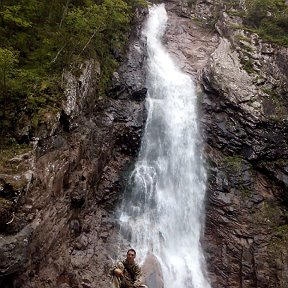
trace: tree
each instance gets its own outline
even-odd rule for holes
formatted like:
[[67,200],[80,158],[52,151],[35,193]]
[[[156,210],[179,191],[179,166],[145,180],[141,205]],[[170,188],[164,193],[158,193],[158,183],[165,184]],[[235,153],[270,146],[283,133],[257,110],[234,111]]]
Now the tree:
[[11,74],[15,68],[16,64],[18,63],[18,59],[19,53],[15,51],[4,48],[0,48],[0,76],[1,98],[6,98],[7,94],[8,82]]
[[22,16],[21,13],[19,13],[21,9],[21,5],[14,5],[10,6],[3,6],[5,7],[0,13],[2,20],[4,24],[9,23],[14,25],[20,27],[26,28],[31,26],[31,22],[24,18],[25,17],[20,17]]
[[80,63],[87,59],[96,58],[101,64],[101,73],[98,85],[100,94],[104,96],[107,85],[121,58],[119,57],[124,49],[134,12],[137,7],[146,0],[22,0],[0,0],[0,105],[4,108],[0,112],[0,122],[7,121],[6,130],[13,133],[10,128],[16,121],[13,117],[20,111],[32,117],[41,118],[38,114],[41,109],[55,109],[62,95],[61,76],[63,69],[68,69],[76,73]]

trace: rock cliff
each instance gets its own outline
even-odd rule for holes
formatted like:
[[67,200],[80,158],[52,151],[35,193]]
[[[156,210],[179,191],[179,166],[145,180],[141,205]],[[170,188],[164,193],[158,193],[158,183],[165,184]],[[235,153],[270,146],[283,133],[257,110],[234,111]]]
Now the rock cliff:
[[[288,282],[288,239],[287,188],[288,184],[287,89],[287,48],[266,43],[255,34],[233,27],[241,22],[241,17],[227,13],[226,1],[197,0],[193,1],[166,1],[169,18],[167,32],[164,40],[169,51],[181,66],[196,81],[199,103],[199,117],[206,145],[206,168],[208,172],[206,229],[203,235],[203,244],[212,287],[286,287]],[[97,95],[97,79],[101,68],[95,60],[86,61],[80,68],[80,77],[66,72],[63,76],[66,98],[62,112],[56,115],[47,115],[46,123],[35,136],[32,149],[24,150],[16,157],[10,157],[0,168],[0,191],[13,196],[13,207],[9,201],[1,203],[0,214],[6,216],[0,219],[0,287],[108,287],[108,268],[119,251],[125,251],[126,246],[118,237],[117,223],[114,218],[115,208],[120,201],[126,177],[138,152],[145,115],[145,39],[141,39],[141,24],[131,37],[126,60],[113,76],[109,99],[100,99]],[[143,10],[139,15],[139,24],[143,21],[145,14]]]
[[[207,210],[205,235],[203,239],[210,278],[212,287],[286,287],[288,282],[287,273],[287,238],[288,234],[287,225],[287,140],[287,79],[287,48],[266,43],[255,34],[241,29],[242,19],[226,7],[224,1],[194,1],[192,6],[183,0],[182,7],[171,8],[179,14],[198,19],[207,29],[214,20],[216,31],[215,37],[211,34],[209,43],[202,43],[200,52],[210,50],[212,54],[205,53],[205,65],[198,66],[199,61],[190,51],[194,44],[184,42],[200,30],[184,18],[172,21],[169,35],[168,44],[172,51],[184,64],[184,69],[194,77],[193,68],[197,68],[197,82],[202,86],[202,93],[198,93],[201,112],[200,119],[206,144],[207,169],[209,174],[207,194]],[[172,39],[176,36],[186,40],[182,41]],[[241,0],[238,5],[244,5]]]

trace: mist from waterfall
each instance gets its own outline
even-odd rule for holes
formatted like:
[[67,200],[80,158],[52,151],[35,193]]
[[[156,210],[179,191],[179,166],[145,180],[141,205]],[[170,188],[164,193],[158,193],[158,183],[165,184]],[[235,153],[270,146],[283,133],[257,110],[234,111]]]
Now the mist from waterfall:
[[128,237],[132,247],[136,249],[138,260],[144,261],[147,253],[154,253],[162,267],[165,288],[206,288],[210,286],[205,277],[205,262],[200,243],[204,210],[203,204],[205,193],[206,176],[202,161],[201,140],[197,124],[196,101],[196,96],[193,82],[189,76],[180,71],[160,41],[165,31],[167,20],[167,15],[164,4],[150,7],[150,13],[143,33],[147,38],[148,60],[148,72],[147,81],[148,93],[146,101],[148,115],[139,156],[134,169],[130,176],[128,186],[125,192],[120,219],[122,233]]

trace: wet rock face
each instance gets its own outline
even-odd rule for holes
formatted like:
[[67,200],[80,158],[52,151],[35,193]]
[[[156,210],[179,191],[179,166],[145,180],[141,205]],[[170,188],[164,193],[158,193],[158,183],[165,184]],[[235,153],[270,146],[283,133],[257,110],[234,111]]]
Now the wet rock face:
[[160,264],[157,259],[154,255],[151,254],[146,257],[144,264],[143,262],[142,270],[145,277],[144,276],[143,282],[149,287],[153,287],[162,288],[164,287],[162,270]]
[[101,68],[95,60],[86,61],[79,69],[80,73],[77,77],[69,73],[63,74],[63,79],[66,84],[65,95],[67,99],[62,112],[51,120],[51,126],[38,131],[36,149],[31,163],[32,175],[29,187],[21,197],[21,205],[11,212],[6,204],[7,219],[0,224],[5,226],[14,211],[15,217],[20,224],[13,231],[13,235],[0,234],[0,287],[109,287],[108,271],[119,250],[118,237],[118,229],[114,221],[113,211],[120,200],[127,176],[125,171],[129,170],[138,151],[145,117],[144,100],[146,94],[145,81],[145,43],[140,38],[141,26],[147,13],[145,9],[138,12],[138,26],[131,37],[130,45],[127,49],[127,59],[115,74],[110,92],[110,98],[100,100],[97,95],[97,81]]
[[[255,40],[256,35],[245,34],[246,45],[236,40],[242,31],[234,31],[224,23],[234,21],[225,14],[217,26],[220,34],[227,38],[222,38],[218,47],[211,56],[203,72],[202,82],[205,93],[202,104],[204,113],[201,119],[207,143],[206,153],[209,167],[206,231],[205,243],[207,254],[207,260],[213,287],[281,287],[287,283],[287,254],[287,197],[286,193],[287,189],[287,120],[282,105],[286,106],[285,100],[281,95],[286,94],[287,80],[286,72],[282,73],[280,67],[287,64],[279,64],[278,59],[283,52],[281,48]],[[243,58],[247,51],[247,43],[249,43],[249,58]],[[251,69],[247,69],[247,61],[251,61]],[[273,87],[273,94],[268,87]]]
[[[228,156],[210,147],[206,151],[210,162],[206,225],[206,237],[205,242],[206,257],[211,277],[212,287],[239,287],[239,283],[246,287],[267,287],[272,283],[277,287],[281,287],[280,284],[288,280],[282,277],[286,267],[279,263],[279,257],[286,249],[285,231],[287,223],[285,207],[277,194],[286,191],[279,186],[275,192],[275,183],[271,184],[271,178],[260,171],[250,162],[236,155]],[[277,251],[278,248],[283,252]]]

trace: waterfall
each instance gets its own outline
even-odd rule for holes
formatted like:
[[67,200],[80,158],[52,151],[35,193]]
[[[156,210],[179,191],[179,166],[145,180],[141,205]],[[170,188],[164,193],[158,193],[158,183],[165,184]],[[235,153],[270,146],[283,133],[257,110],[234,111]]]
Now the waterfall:
[[165,288],[205,288],[210,286],[205,277],[204,259],[200,243],[202,228],[206,176],[202,161],[201,140],[197,124],[196,99],[194,84],[190,77],[179,70],[161,43],[161,38],[166,30],[167,16],[164,3],[150,8],[150,12],[144,33],[147,38],[148,60],[148,72],[147,81],[148,93],[146,101],[148,115],[138,159],[130,176],[128,186],[125,192],[120,219],[122,233],[127,236],[133,248],[137,250],[137,258],[143,261],[148,253],[153,253],[157,258],[161,266]]

